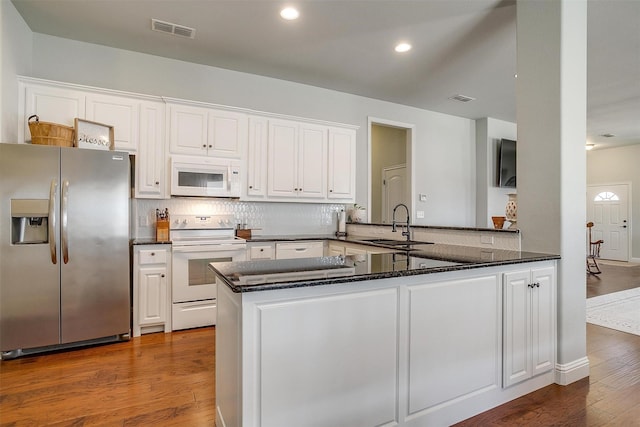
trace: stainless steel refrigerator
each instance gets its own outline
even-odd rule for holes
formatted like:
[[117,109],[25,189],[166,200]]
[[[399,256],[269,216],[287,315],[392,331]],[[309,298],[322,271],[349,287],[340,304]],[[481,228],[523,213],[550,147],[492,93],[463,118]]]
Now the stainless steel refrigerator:
[[129,159],[127,153],[74,148],[65,148],[26,144],[3,144],[0,149],[0,350],[4,359],[41,351],[94,342],[128,339],[130,330],[129,217]]

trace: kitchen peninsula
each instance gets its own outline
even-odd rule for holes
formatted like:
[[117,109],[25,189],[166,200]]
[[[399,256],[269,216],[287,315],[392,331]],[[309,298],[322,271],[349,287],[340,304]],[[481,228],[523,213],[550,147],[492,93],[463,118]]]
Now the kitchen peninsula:
[[216,332],[216,387],[217,425],[229,427],[248,426],[447,426],[554,382],[556,323],[555,305],[556,255],[434,244],[417,246],[415,250],[376,254],[210,264],[218,277],[218,308]]

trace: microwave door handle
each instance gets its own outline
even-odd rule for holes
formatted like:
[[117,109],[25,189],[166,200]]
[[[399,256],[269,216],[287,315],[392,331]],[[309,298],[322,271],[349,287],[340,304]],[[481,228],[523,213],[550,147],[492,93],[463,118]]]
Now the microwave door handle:
[[69,181],[65,180],[62,185],[61,198],[61,248],[63,259],[64,264],[67,264],[69,260],[68,249],[68,240],[67,223],[68,215],[67,211],[68,207],[68,193]]
[[57,242],[55,233],[56,225],[56,209],[55,202],[57,194],[57,181],[52,179],[50,187],[49,208],[48,226],[48,230],[50,251],[51,260],[52,264],[57,264],[57,257],[56,246]]

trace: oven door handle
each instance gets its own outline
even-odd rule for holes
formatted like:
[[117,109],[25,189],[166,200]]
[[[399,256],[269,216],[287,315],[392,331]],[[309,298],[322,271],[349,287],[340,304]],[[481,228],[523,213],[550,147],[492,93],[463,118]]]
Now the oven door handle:
[[238,251],[242,251],[246,250],[246,244],[229,243],[231,244],[226,244],[204,245],[206,246],[199,245],[189,246],[191,245],[183,246],[173,246],[171,250],[175,253],[182,253],[215,252]]

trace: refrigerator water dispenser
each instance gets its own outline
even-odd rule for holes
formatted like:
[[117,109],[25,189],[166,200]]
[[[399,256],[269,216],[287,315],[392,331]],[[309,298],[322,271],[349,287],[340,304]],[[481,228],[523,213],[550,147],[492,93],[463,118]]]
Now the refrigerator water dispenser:
[[12,228],[11,232],[12,244],[22,245],[23,244],[43,244],[49,242],[48,229],[48,222],[49,200],[31,199],[11,199],[11,224]]

